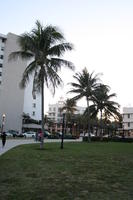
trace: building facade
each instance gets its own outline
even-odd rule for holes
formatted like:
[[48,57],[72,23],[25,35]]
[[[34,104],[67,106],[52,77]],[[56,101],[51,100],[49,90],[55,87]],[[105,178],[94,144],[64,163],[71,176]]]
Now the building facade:
[[133,107],[124,107],[123,110],[123,129],[126,130],[132,130],[133,132]]
[[[55,104],[49,104],[48,117],[49,119],[56,123],[60,123],[62,120],[62,116],[61,109],[64,105],[64,101],[63,98],[59,98],[61,99]],[[83,114],[86,108],[84,107],[78,106],[76,107],[77,111],[76,109],[75,114]]]
[[[65,103],[63,99],[64,98],[60,98],[60,100],[55,104],[49,104],[48,116],[47,116],[48,118],[52,123],[50,127],[49,126],[50,132],[62,132],[62,127],[63,115],[61,111],[61,108],[64,107],[65,104],[63,103]],[[74,114],[83,114],[86,108],[85,107],[81,107],[77,106],[76,109],[77,109]],[[67,125],[70,126],[66,128],[66,132],[69,132],[70,134],[70,128],[73,134],[74,133],[74,129],[77,127],[74,127],[75,125],[74,121],[73,124],[74,122],[73,126],[72,124]],[[65,127],[67,126],[66,124]],[[70,127],[71,125],[71,129]]]
[[31,78],[29,82],[29,83],[25,89],[20,89],[19,84],[22,78],[23,73],[27,65],[27,61],[23,60],[19,58],[15,60],[9,60],[9,56],[12,52],[21,50],[17,41],[19,36],[16,35],[9,32],[6,36],[2,34],[0,34],[0,123],[2,120],[2,116],[4,113],[6,117],[5,120],[5,131],[8,130],[12,129],[21,132],[22,128],[22,117],[23,113],[27,114],[28,115],[32,118],[38,120],[42,119],[41,118],[40,111],[40,99],[39,95],[33,98],[32,95],[32,76]]
[[0,34],[0,86],[1,88],[2,79],[2,75],[3,65],[4,57],[5,43],[7,37],[5,36],[7,35]]

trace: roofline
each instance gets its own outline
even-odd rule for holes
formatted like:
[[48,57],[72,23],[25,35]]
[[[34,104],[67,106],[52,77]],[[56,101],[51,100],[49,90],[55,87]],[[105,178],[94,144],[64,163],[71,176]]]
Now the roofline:
[[8,37],[5,35],[0,33],[0,38],[2,38],[6,39]]

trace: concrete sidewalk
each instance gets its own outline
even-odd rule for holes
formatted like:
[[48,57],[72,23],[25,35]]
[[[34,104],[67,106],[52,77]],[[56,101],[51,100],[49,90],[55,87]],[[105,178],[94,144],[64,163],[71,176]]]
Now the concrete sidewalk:
[[[2,142],[0,139],[0,155],[4,154],[6,152],[14,147],[24,144],[26,144],[39,143],[37,142],[33,139],[7,139],[6,143],[4,148],[2,148]],[[61,140],[59,139],[44,139],[44,143],[57,142],[61,142]],[[71,139],[67,140],[64,140],[64,142],[80,142],[83,140],[81,138],[74,140],[69,140]]]
[[18,146],[22,144],[29,144],[34,143],[36,142],[32,139],[25,140],[27,139],[23,140],[25,139],[20,140],[22,139],[18,140],[20,139],[8,139],[7,138],[6,143],[4,148],[2,148],[2,141],[0,141],[1,142],[0,145],[0,155],[2,155],[2,154],[16,146]]

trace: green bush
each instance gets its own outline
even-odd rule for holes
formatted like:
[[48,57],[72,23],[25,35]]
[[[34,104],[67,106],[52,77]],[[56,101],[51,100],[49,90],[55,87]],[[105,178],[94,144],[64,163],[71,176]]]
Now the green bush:
[[[91,141],[107,142],[124,142],[129,143],[133,142],[133,138],[120,138],[116,136],[112,137],[101,137],[103,138],[96,136],[98,137],[91,137]],[[84,142],[88,141],[88,137],[86,136],[83,137],[83,142]]]

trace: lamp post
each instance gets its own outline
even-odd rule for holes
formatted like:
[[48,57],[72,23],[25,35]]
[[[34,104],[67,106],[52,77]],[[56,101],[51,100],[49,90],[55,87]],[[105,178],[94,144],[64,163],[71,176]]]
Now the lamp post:
[[76,125],[78,124],[74,123],[74,136],[78,136],[76,134]]
[[61,149],[63,149],[64,139],[64,133],[65,129],[64,131],[65,125],[65,113],[63,113],[63,117],[62,126],[62,131],[61,144]]
[[1,132],[2,135],[3,131],[5,123],[5,119],[6,115],[4,113],[2,116],[2,121]]

